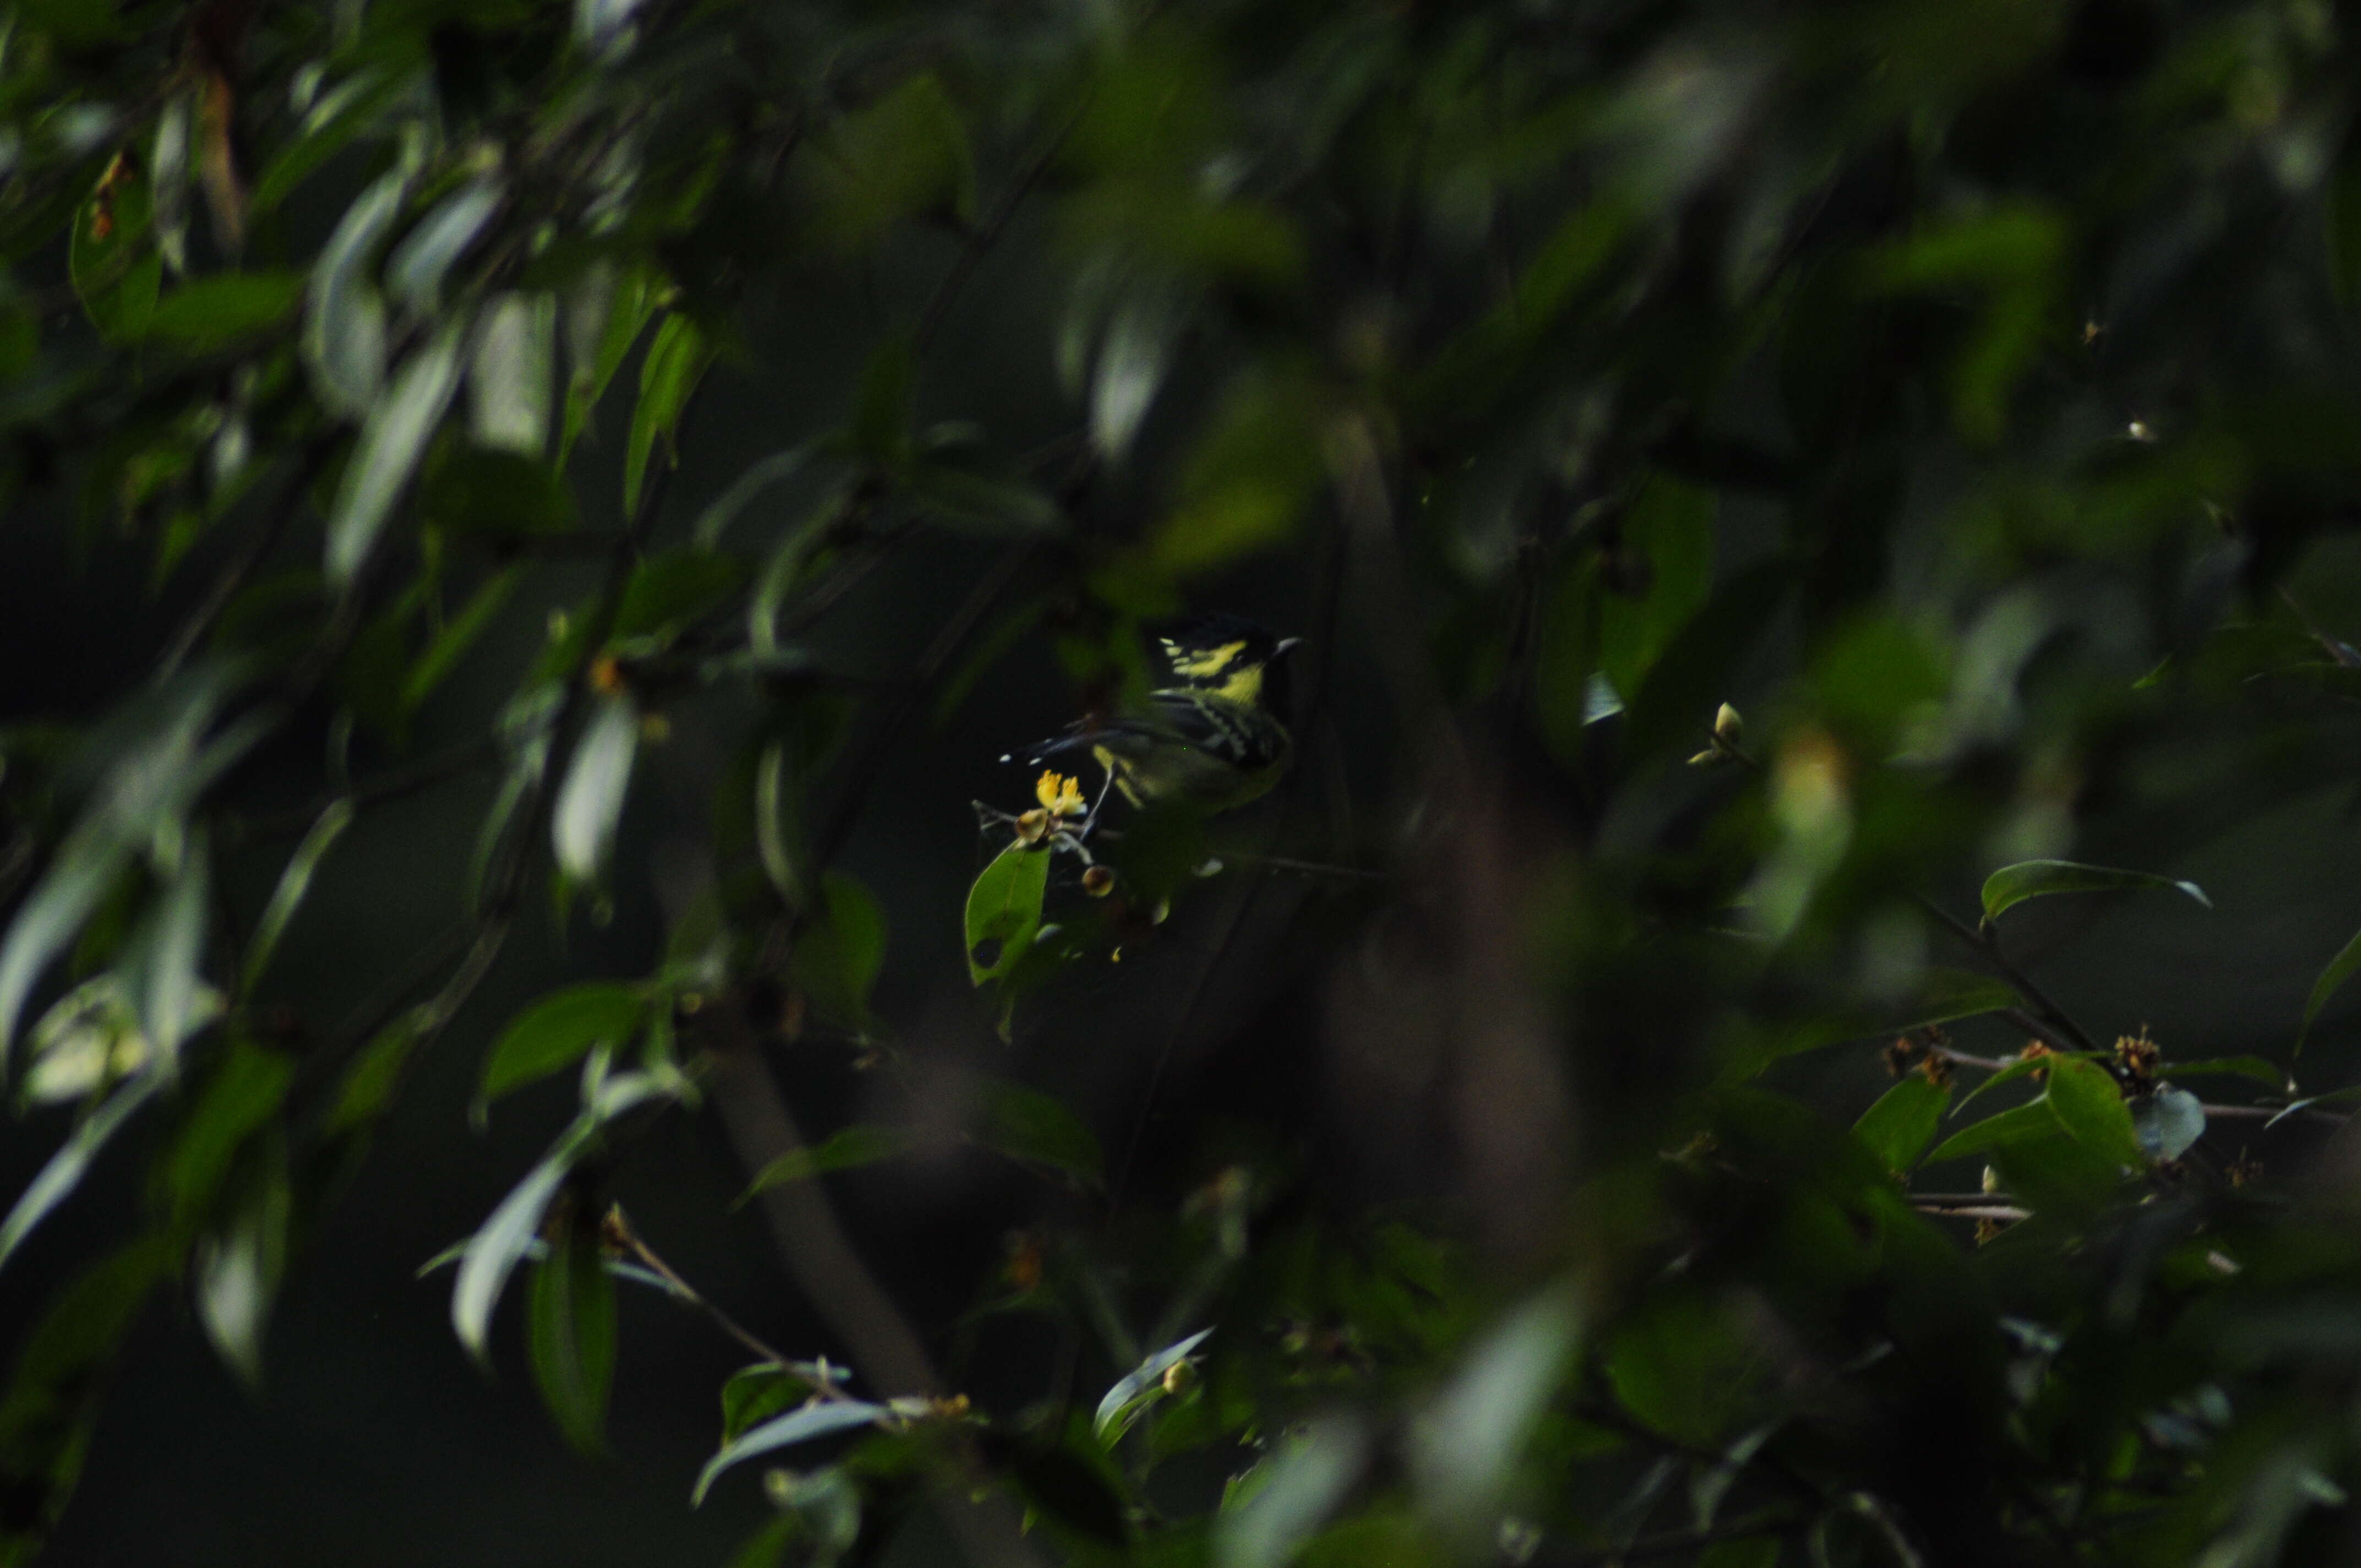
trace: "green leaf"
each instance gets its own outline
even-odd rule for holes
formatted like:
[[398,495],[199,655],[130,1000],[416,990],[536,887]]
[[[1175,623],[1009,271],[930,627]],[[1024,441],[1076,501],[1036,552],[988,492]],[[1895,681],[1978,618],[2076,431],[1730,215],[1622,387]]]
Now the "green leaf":
[[578,521],[575,499],[563,476],[547,463],[515,452],[472,447],[456,450],[437,463],[421,488],[421,513],[434,524],[459,534],[493,541],[513,541],[573,532]]
[[867,1029],[870,1020],[870,996],[882,968],[886,938],[886,919],[881,904],[856,880],[841,872],[830,872],[823,875],[818,919],[808,922],[799,938],[791,966],[792,979],[823,1016],[856,1030]]
[[1410,1427],[1408,1459],[1417,1485],[1420,1511],[1449,1538],[1492,1542],[1501,1505],[1538,1421],[1559,1396],[1561,1381],[1579,1343],[1579,1311],[1571,1291],[1562,1288],[1543,1289],[1496,1320],[1468,1350],[1456,1372],[1418,1411]]
[[2177,1160],[2202,1137],[2208,1123],[2202,1102],[2191,1092],[2160,1081],[2151,1092],[2127,1101],[2140,1149],[2150,1159],[2163,1161]]
[[185,1121],[159,1170],[159,1185],[176,1228],[185,1231],[205,1213],[243,1145],[277,1115],[294,1077],[294,1065],[290,1057],[234,1037]]
[[639,389],[626,449],[623,495],[626,516],[637,514],[649,462],[658,441],[664,443],[667,465],[676,459],[674,434],[691,395],[714,358],[714,351],[697,324],[687,316],[675,313],[664,320],[642,361]]
[[1886,1169],[1906,1175],[1934,1138],[1953,1092],[1949,1083],[1938,1085],[1919,1072],[1907,1073],[1861,1115],[1852,1129]]
[[290,857],[248,941],[238,990],[241,996],[250,995],[265,972],[285,929],[305,895],[320,863],[354,818],[355,808],[349,796],[340,796],[325,806]]
[[2265,1124],[2266,1130],[2310,1108],[2352,1103],[2361,1100],[2361,1085],[2353,1085],[2343,1089],[2296,1100],[2278,1111]]
[[770,1361],[742,1367],[727,1380],[721,1392],[723,1443],[729,1443],[757,1424],[805,1402],[816,1389],[812,1382],[788,1367]]
[[1995,977],[1962,970],[1935,967],[1927,969],[1921,981],[1916,1000],[1910,1005],[1908,1020],[1894,1026],[1905,1030],[2018,1007],[2022,1001],[2012,986]]
[[557,1427],[571,1445],[588,1455],[600,1453],[616,1349],[615,1288],[602,1255],[598,1216],[577,1203],[566,1203],[535,1274],[528,1309],[528,1342],[533,1376]]
[[899,334],[884,337],[866,358],[854,396],[846,435],[851,451],[874,470],[890,473],[900,470],[910,448],[917,365],[910,343]]
[[71,942],[116,881],[129,857],[129,845],[118,835],[102,830],[96,824],[82,824],[60,845],[43,880],[19,907],[0,950],[0,1052],[13,1041],[23,1005],[42,972]]
[[913,464],[904,477],[905,487],[922,510],[954,525],[963,525],[992,537],[1017,537],[1049,534],[1060,529],[1065,520],[1057,504],[1046,492],[1021,479],[947,462],[925,460]]
[[294,138],[279,145],[261,167],[247,205],[249,220],[258,219],[273,209],[333,157],[378,123],[393,102],[421,87],[418,73],[372,65],[323,93]]
[[302,296],[305,281],[302,274],[285,271],[218,274],[189,282],[163,299],[149,315],[144,330],[147,338],[165,340],[195,352],[210,351],[276,328],[294,309]]
[[1923,1164],[1931,1165],[1985,1152],[2003,1144],[2031,1137],[2052,1135],[2060,1132],[2060,1122],[2045,1099],[2001,1112],[1969,1126],[1949,1137],[1926,1157]]
[[923,71],[910,76],[885,95],[848,115],[815,146],[803,166],[807,195],[825,236],[838,248],[850,252],[868,243],[899,220],[943,214],[972,218],[975,201],[973,158],[965,128],[937,76]]
[[172,1277],[180,1250],[164,1238],[149,1234],[108,1255],[55,1294],[37,1325],[24,1337],[5,1401],[0,1401],[0,1482],[5,1485],[13,1504],[0,1523],[0,1560],[21,1564],[49,1525],[53,1525],[73,1489],[107,1390],[106,1374],[157,1287]]
[[636,708],[627,694],[603,697],[577,745],[552,815],[553,842],[558,867],[578,885],[598,882],[611,850],[628,792],[641,725]]
[[1599,603],[1599,667],[1627,702],[1637,695],[1646,672],[1686,622],[1709,599],[1713,580],[1715,498],[1710,491],[1661,477],[1649,480],[1621,521],[1618,578],[1640,578],[1644,585],[1636,593],[1605,593]]
[[450,1309],[456,1334],[472,1357],[488,1365],[490,1316],[515,1266],[532,1249],[544,1212],[577,1164],[597,1145],[603,1127],[624,1113],[648,1102],[677,1093],[676,1083],[650,1073],[629,1073],[606,1079],[584,1111],[463,1246]]
[[1374,1446],[1374,1438],[1362,1418],[1346,1410],[1322,1415],[1306,1430],[1278,1443],[1271,1453],[1226,1491],[1214,1528],[1214,1563],[1218,1568],[1283,1568],[1302,1543],[1328,1519],[1363,1476]]
[[1759,1394],[1771,1373],[1763,1348],[1742,1333],[1729,1304],[1691,1287],[1656,1297],[1612,1335],[1605,1349],[1605,1372],[1617,1398],[1645,1427],[1699,1450],[1718,1452],[1731,1431],[1758,1416]]
[[422,707],[446,678],[505,604],[522,575],[522,568],[511,567],[486,577],[457,613],[450,618],[421,653],[403,680],[400,699],[402,711],[410,714]]
[[2257,1082],[2276,1092],[2285,1092],[2288,1088],[2288,1075],[2285,1069],[2263,1058],[2252,1056],[2167,1062],[2159,1065],[2158,1073],[2171,1078],[2240,1077]]
[[972,982],[978,986],[1006,974],[1027,951],[1039,928],[1050,855],[1046,850],[1029,849],[1020,843],[1011,843],[983,871],[971,889],[966,907],[965,929],[968,961]]
[[384,273],[387,291],[395,301],[423,316],[436,310],[444,282],[457,259],[472,245],[497,211],[502,196],[501,183],[487,177],[472,182],[449,194],[421,218],[389,255]]
[[660,304],[655,281],[647,270],[635,268],[619,273],[609,263],[599,262],[586,269],[564,305],[570,366],[565,426],[558,449],[561,466],[604,391]]
[[856,1168],[899,1157],[910,1147],[908,1137],[895,1129],[867,1124],[854,1124],[840,1129],[818,1145],[802,1146],[773,1158],[757,1172],[740,1199],[741,1204],[762,1190],[833,1171]]
[[748,568],[740,557],[691,546],[684,546],[650,554],[636,566],[625,588],[612,633],[615,642],[641,640],[666,641],[684,626],[721,608],[744,584]]
[[209,855],[206,838],[199,833],[189,838],[178,870],[135,931],[119,962],[150,1048],[169,1070],[177,1058],[181,1045],[217,1012],[218,998],[199,976],[209,909]]
[[121,1086],[95,1111],[83,1119],[32,1180],[0,1224],[0,1265],[4,1265],[40,1221],[71,1193],[108,1140],[167,1080],[162,1073],[150,1070]]
[[467,323],[458,318],[448,322],[404,364],[367,416],[329,517],[324,572],[332,586],[349,589],[371,554],[383,527],[406,488],[456,389]]
[[1112,1449],[1146,1410],[1163,1396],[1162,1378],[1170,1368],[1187,1359],[1214,1332],[1211,1327],[1166,1346],[1151,1354],[1111,1387],[1098,1405],[1093,1420],[1093,1431],[1101,1441]]
[[701,512],[692,532],[696,545],[702,550],[714,550],[731,523],[766,489],[796,476],[810,460],[812,453],[809,445],[798,445],[770,455],[744,469],[727,489]]
[[878,1421],[888,1413],[885,1407],[856,1400],[814,1403],[761,1424],[726,1444],[704,1465],[692,1493],[692,1507],[700,1506],[714,1481],[727,1469],[752,1457]]
[[572,1068],[598,1045],[620,1047],[635,1036],[645,1018],[647,1002],[639,988],[617,983],[587,983],[553,992],[538,1001],[511,1022],[486,1059],[477,1099],[486,1104],[520,1087]]
[[2300,1054],[2311,1028],[2323,1006],[2361,968],[2361,932],[2356,932],[2323,970],[2311,989],[2300,1025],[2295,1048]]
[[2045,1051],[2030,1055],[2022,1055],[2007,1061],[2004,1066],[1992,1073],[1962,1097],[1953,1113],[1955,1117],[1964,1112],[1968,1104],[1993,1089],[2043,1072],[2057,1057],[2058,1053]]
[[261,1387],[263,1342],[271,1306],[283,1274],[293,1201],[285,1167],[283,1142],[272,1141],[271,1157],[259,1163],[222,1224],[200,1240],[193,1257],[196,1306],[208,1335],[224,1360],[253,1391]]
[[1982,886],[1982,899],[1984,920],[1994,920],[2008,908],[2031,898],[2068,894],[2150,890],[2180,891],[2210,909],[2210,901],[2195,883],[2170,879],[2151,873],[2086,865],[2069,861],[2042,860],[2019,862],[1993,872]]
[[77,297],[102,337],[111,343],[135,342],[147,331],[160,289],[164,263],[155,246],[151,185],[126,159],[112,164],[94,192],[72,215],[69,251],[69,274]]
[[2091,1150],[2114,1164],[2139,1168],[2147,1164],[2129,1109],[2112,1074],[2094,1063],[2063,1056],[2054,1058],[2044,1099],[2066,1130]]
[[404,1014],[379,1032],[346,1068],[322,1123],[322,1132],[332,1135],[352,1132],[378,1117],[390,1104],[418,1037],[421,1020],[426,1010],[423,1007]]
[[556,298],[549,293],[508,293],[491,302],[483,312],[472,350],[469,374],[471,437],[479,447],[537,460],[546,452],[555,415],[557,316]]
[[400,216],[408,188],[409,175],[399,168],[379,178],[355,199],[314,261],[308,291],[302,347],[322,402],[337,414],[358,420],[375,406],[384,375],[386,329],[384,303],[369,271],[374,253]]
[[979,1139],[985,1146],[1016,1160],[1054,1168],[1084,1185],[1097,1185],[1103,1179],[1104,1155],[1097,1136],[1059,1100],[1041,1091],[997,1080],[984,1083],[985,1124]]

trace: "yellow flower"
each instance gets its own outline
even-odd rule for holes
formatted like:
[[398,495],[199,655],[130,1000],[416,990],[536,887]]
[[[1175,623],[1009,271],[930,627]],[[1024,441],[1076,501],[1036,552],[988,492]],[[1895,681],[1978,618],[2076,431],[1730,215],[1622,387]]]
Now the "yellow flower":
[[1064,776],[1050,770],[1042,773],[1037,783],[1036,795],[1043,808],[1058,818],[1083,816],[1087,808],[1081,791],[1078,778]]

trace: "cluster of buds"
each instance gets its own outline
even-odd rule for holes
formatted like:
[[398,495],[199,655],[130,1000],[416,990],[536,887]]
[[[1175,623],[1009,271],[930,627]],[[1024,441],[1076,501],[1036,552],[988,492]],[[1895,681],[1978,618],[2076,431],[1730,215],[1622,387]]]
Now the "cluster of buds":
[[1710,766],[1735,761],[1751,766],[1753,759],[1742,750],[1743,720],[1738,710],[1731,704],[1725,702],[1719,705],[1713,722],[1707,749],[1696,753],[1686,760],[1691,766]]
[[1893,1037],[1881,1050],[1881,1056],[1889,1076],[1898,1079],[1915,1068],[1930,1082],[1939,1087],[1951,1080],[1951,1064],[1948,1051],[1950,1042],[1949,1035],[1939,1025],[1928,1025]]
[[[2036,1061],[2057,1054],[2048,1045],[2038,1040],[2030,1040],[2018,1054],[2018,1061]],[[2046,1077],[2046,1068],[2036,1067],[2031,1075],[2035,1080],[2039,1080]]]
[[2126,1082],[2133,1092],[2146,1092],[2153,1087],[2160,1057],[2160,1047],[2149,1036],[2147,1025],[2143,1025],[2138,1035],[2119,1036],[2114,1042],[2114,1053]]

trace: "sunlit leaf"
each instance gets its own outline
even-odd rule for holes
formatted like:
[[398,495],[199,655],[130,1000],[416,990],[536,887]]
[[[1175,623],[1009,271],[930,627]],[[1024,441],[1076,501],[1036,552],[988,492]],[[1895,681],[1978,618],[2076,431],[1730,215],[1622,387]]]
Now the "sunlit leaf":
[[1226,1496],[1214,1530],[1214,1562],[1218,1568],[1281,1568],[1299,1546],[1328,1519],[1360,1477],[1372,1448],[1372,1435],[1359,1417],[1339,1411],[1314,1421],[1307,1431],[1281,1444],[1249,1473],[1250,1484]]
[[1188,1359],[1215,1331],[1207,1328],[1158,1350],[1110,1387],[1095,1409],[1092,1429],[1104,1443],[1115,1445],[1152,1403],[1163,1395],[1163,1380],[1170,1368]]
[[284,1270],[292,1199],[282,1157],[264,1162],[223,1223],[201,1240],[193,1255],[197,1311],[215,1349],[252,1389],[261,1387],[263,1342],[270,1310]]
[[2084,1146],[2116,1164],[2136,1168],[2145,1163],[2139,1140],[2130,1110],[2113,1076],[2095,1063],[2061,1056],[2054,1060],[2044,1098],[2062,1125]]
[[434,309],[445,279],[460,256],[473,244],[500,206],[503,189],[496,179],[477,180],[445,197],[419,220],[388,257],[384,273],[387,291],[397,302],[421,313]]
[[2202,1103],[2195,1094],[2168,1083],[2159,1083],[2153,1091],[2127,1102],[2141,1151],[2150,1159],[2163,1161],[2178,1160],[2203,1136],[2208,1121]]
[[374,408],[384,374],[385,306],[369,271],[375,252],[400,216],[410,181],[406,170],[397,170],[383,175],[355,199],[314,261],[307,295],[302,346],[323,403],[342,415],[358,419]]
[[325,575],[334,586],[349,588],[369,558],[379,534],[412,476],[457,387],[467,325],[464,318],[448,321],[401,367],[369,411],[345,474],[328,521]]
[[5,1264],[36,1226],[75,1189],[108,1140],[166,1081],[164,1075],[151,1070],[116,1089],[101,1106],[85,1117],[38,1173],[0,1223],[0,1264]]
[[478,445],[538,459],[546,451],[555,414],[557,307],[553,295],[512,293],[500,296],[482,313],[472,349],[468,376],[471,436]]
[[600,877],[610,851],[625,802],[640,731],[639,713],[628,695],[619,695],[601,698],[577,746],[552,817],[553,841],[559,868],[579,883],[594,883]]
[[750,1458],[876,1422],[887,1414],[884,1407],[857,1400],[847,1400],[812,1404],[758,1425],[722,1447],[702,1468],[692,1494],[692,1506],[700,1505],[714,1481],[727,1469]]

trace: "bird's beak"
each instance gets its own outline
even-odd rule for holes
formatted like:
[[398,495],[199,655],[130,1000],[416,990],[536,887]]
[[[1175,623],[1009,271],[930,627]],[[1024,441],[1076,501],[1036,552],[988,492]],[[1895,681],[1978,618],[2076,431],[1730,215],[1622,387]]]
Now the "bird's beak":
[[1283,655],[1304,642],[1305,639],[1299,637],[1290,637],[1280,640],[1274,645],[1273,657]]

